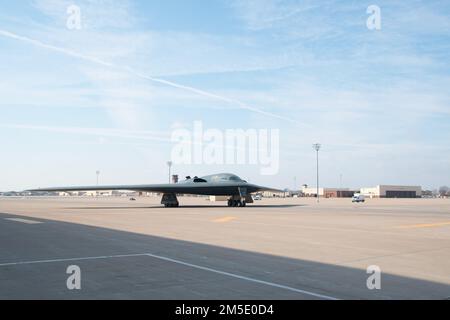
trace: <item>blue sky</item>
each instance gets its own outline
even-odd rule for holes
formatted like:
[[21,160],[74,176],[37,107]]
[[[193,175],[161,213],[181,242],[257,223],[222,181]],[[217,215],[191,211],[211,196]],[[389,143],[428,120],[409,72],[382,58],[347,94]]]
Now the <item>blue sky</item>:
[[[257,166],[247,165],[211,166],[197,165],[175,167],[174,171],[182,175],[204,175],[216,172],[234,172],[251,181],[281,187],[294,187],[294,175],[298,184],[315,184],[315,155],[310,145],[318,141],[324,145],[321,153],[322,183],[328,186],[339,186],[341,174],[344,186],[357,187],[384,184],[410,184],[433,188],[450,183],[450,6],[446,1],[287,1],[276,0],[148,1],[114,0],[32,0],[14,1],[0,0],[0,134],[2,138],[0,165],[0,190],[19,190],[34,187],[95,184],[95,170],[101,170],[101,184],[157,183],[167,180],[166,162],[170,157],[172,146],[170,136],[174,128],[191,128],[198,119],[208,127],[223,130],[236,128],[281,129],[280,170],[276,176],[262,176]],[[373,3],[381,8],[382,30],[372,31],[366,27],[367,7]],[[82,30],[69,30],[66,26],[68,5],[80,6]],[[179,85],[195,88],[200,92],[182,89]],[[155,79],[168,81],[159,84]]]

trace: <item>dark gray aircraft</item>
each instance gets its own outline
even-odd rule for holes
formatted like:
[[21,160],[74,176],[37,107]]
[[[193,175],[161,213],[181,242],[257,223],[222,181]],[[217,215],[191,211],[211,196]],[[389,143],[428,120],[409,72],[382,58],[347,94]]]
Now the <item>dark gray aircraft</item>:
[[264,187],[248,183],[237,176],[233,174],[218,174],[198,178],[200,177],[187,177],[185,181],[175,184],[136,185],[104,186],[69,187],[28,190],[34,192],[65,192],[88,191],[99,191],[122,190],[127,190],[141,192],[154,192],[163,194],[161,202],[166,207],[178,207],[179,203],[177,198],[177,194],[205,195],[212,196],[229,196],[228,206],[233,207],[245,207],[247,203],[254,203],[251,194],[257,192],[266,191],[283,192],[280,190]]

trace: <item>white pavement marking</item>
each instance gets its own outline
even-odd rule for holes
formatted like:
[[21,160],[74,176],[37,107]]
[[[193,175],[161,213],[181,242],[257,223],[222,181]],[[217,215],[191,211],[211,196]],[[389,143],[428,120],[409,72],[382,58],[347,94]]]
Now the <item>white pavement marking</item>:
[[60,259],[46,260],[28,261],[8,263],[4,263],[0,264],[0,267],[37,264],[80,261],[93,260],[101,260],[119,258],[141,257],[145,256],[193,268],[218,274],[264,285],[299,293],[325,300],[340,300],[337,298],[320,294],[283,285],[275,283],[257,279],[239,275],[203,266],[197,265],[174,259],[149,253],[145,253],[141,254],[117,255],[106,256],[90,257],[78,258]]
[[40,224],[43,222],[31,220],[27,219],[15,218],[5,218],[5,220],[17,222],[28,224]]
[[0,267],[15,266],[21,265],[40,264],[52,263],[65,262],[81,261],[92,260],[96,260],[120,258],[136,257],[143,256],[147,256],[147,254],[131,254],[129,255],[118,255],[106,256],[90,257],[78,258],[58,259],[48,260],[26,261],[20,262],[6,263],[0,264]]
[[161,256],[151,254],[147,254],[147,256],[174,263],[190,267],[223,275],[243,280],[274,287],[291,291],[327,300],[340,300],[337,298],[333,297],[319,294],[308,291],[295,288],[266,281],[256,279],[227,272],[222,271],[214,269],[193,264],[173,259]]

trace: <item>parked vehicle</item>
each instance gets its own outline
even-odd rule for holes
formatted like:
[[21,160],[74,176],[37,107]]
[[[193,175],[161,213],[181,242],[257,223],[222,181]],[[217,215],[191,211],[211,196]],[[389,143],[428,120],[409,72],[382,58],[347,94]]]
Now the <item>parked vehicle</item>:
[[365,201],[365,196],[361,194],[357,193],[356,195],[355,193],[352,199],[352,202],[355,203],[360,203],[360,202],[364,203]]
[[262,200],[262,195],[261,194],[257,194],[253,196],[253,200],[258,201]]

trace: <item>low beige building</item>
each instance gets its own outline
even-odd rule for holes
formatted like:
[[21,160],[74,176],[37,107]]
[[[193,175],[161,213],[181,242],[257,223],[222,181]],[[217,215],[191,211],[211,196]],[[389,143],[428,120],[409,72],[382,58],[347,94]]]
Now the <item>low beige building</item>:
[[[354,192],[347,188],[319,188],[319,195],[320,197],[331,198],[352,197],[354,193]],[[303,196],[308,197],[317,197],[317,188],[308,187],[304,186],[302,189],[302,192]]]
[[268,191],[264,191],[262,194],[263,197],[266,198],[283,198],[287,196],[288,192],[278,192]]
[[231,197],[227,196],[210,196],[209,200],[211,201],[209,202],[224,202],[229,201],[227,200]]

